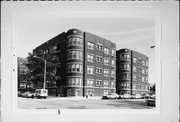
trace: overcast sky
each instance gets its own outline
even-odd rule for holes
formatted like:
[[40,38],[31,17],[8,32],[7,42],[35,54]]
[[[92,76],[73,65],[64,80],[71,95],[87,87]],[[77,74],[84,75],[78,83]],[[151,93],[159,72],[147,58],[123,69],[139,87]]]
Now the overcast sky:
[[151,49],[150,47],[155,45],[155,23],[154,19],[144,17],[124,16],[120,16],[116,17],[116,16],[109,17],[109,15],[101,16],[102,15],[96,16],[92,16],[82,15],[76,16],[72,13],[71,15],[67,14],[62,14],[62,12],[57,13],[51,12],[15,12],[13,20],[13,40],[15,43],[16,52],[16,56],[20,57],[24,57],[28,56],[28,52],[32,52],[33,49],[43,43],[64,31],[66,32],[70,29],[74,28],[89,32],[96,35],[104,38],[116,43],[117,50],[123,48],[128,48],[142,53],[148,56],[150,61],[149,72],[149,80],[151,83],[155,82],[153,77],[154,63],[154,59],[155,49]]

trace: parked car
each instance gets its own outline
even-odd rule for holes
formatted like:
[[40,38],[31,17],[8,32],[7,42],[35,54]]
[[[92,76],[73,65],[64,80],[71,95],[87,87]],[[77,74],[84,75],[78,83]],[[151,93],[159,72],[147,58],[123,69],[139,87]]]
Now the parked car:
[[144,99],[150,99],[150,95],[149,94],[145,94],[141,97]]
[[131,95],[127,94],[125,94],[120,97],[123,99],[130,99],[131,97]]
[[18,97],[22,97],[22,94],[19,90],[18,93]]
[[35,96],[38,98],[42,98],[46,99],[48,95],[48,90],[46,89],[36,89],[35,92]]
[[22,98],[23,97],[31,98],[32,97],[32,93],[30,92],[26,92],[22,94]]
[[151,99],[155,99],[156,97],[156,95],[154,94],[150,96]]
[[135,94],[137,95],[132,95],[131,98],[134,99],[141,99],[143,97],[139,94]]
[[113,93],[109,94],[102,96],[102,99],[115,99],[119,98],[119,95],[116,93]]
[[119,99],[123,99],[123,95],[119,95]]
[[155,99],[148,99],[145,101],[148,106],[155,106]]

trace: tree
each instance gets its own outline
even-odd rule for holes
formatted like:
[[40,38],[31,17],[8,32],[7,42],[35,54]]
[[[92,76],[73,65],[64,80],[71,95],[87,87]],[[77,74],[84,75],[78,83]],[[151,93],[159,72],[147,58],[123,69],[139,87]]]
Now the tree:
[[[29,71],[27,67],[26,66],[27,61],[26,58],[18,57],[18,90],[23,90],[24,89],[25,91],[28,83],[27,80],[28,82],[28,71]],[[23,84],[23,88],[22,86]]]
[[[56,72],[58,67],[59,67],[58,59],[56,55],[52,53],[48,53],[44,54],[40,52],[41,53],[36,54],[32,53],[29,53],[29,56],[27,58],[27,62],[26,66],[28,67],[29,71],[29,77],[30,75],[29,79],[34,85],[37,88],[39,82],[41,85],[41,89],[42,87],[42,85],[44,81],[44,61],[42,59],[44,59],[48,60],[47,61],[46,68],[46,81],[56,81],[60,79],[60,77],[56,75],[58,74]],[[37,57],[41,57],[42,58],[41,60],[40,58],[37,58]],[[36,57],[34,56],[38,56]]]
[[155,94],[155,89],[156,85],[154,84],[150,86],[150,94]]

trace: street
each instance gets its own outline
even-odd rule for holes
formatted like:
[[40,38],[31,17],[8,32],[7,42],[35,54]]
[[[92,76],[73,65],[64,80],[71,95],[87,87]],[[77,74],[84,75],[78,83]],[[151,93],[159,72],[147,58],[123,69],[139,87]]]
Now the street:
[[49,97],[46,99],[39,99],[35,98],[35,99],[30,98],[26,98],[18,97],[18,108],[23,109],[151,109],[156,107],[147,106],[145,102],[145,99],[125,99],[103,100],[99,98],[87,98],[89,99],[83,98],[76,98],[58,97]]

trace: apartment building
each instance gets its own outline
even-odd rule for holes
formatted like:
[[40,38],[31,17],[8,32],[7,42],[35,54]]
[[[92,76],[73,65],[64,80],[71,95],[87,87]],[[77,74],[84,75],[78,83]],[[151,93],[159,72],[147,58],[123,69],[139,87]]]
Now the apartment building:
[[[52,80],[49,80],[45,83],[50,95],[51,94],[59,94],[63,96],[100,96],[116,92],[116,44],[110,41],[103,38],[97,36],[88,32],[84,32],[80,30],[76,29],[72,29],[60,34],[39,46],[34,49],[33,52],[36,55],[43,58],[46,58],[45,54],[49,56],[53,59],[58,59],[58,62],[61,66],[55,69],[54,70],[56,75],[60,79],[56,81]],[[47,78],[50,79],[52,78]]]
[[145,94],[149,92],[149,86],[150,84],[148,82],[148,66],[149,58],[145,55],[135,51],[128,49],[121,49],[117,51],[116,56],[117,61],[116,64],[116,74],[117,78],[116,89],[118,94]]

